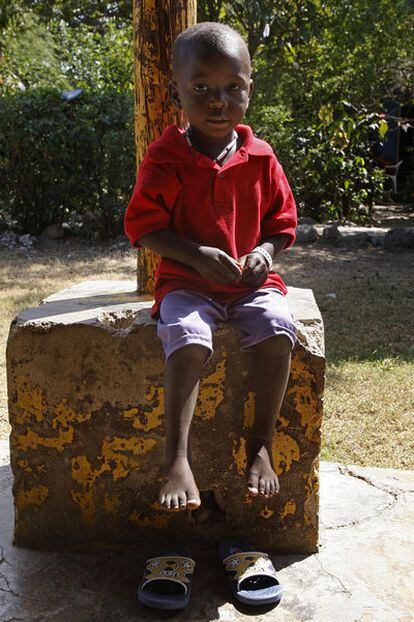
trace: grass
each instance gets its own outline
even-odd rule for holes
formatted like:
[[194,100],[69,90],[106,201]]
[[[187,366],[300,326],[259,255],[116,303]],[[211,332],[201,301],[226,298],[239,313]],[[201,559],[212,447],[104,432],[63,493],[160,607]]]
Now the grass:
[[[413,330],[414,308],[413,289],[414,253],[390,253],[377,249],[348,251],[318,246],[297,246],[280,257],[280,271],[289,285],[313,289],[324,319],[326,332],[327,378],[325,396],[322,459],[365,465],[414,469],[413,417],[414,411],[414,355]],[[135,279],[136,253],[132,248],[119,247],[112,242],[87,244],[70,239],[48,243],[47,247],[31,250],[30,255],[0,248],[0,438],[8,436],[5,349],[11,319],[22,309],[36,305],[48,295],[83,280],[96,279]],[[326,295],[336,293],[336,299]]]

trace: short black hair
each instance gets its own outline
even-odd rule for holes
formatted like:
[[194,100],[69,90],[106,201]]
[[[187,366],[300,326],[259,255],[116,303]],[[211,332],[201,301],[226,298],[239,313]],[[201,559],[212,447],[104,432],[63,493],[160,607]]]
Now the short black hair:
[[185,63],[190,53],[200,53],[204,55],[210,54],[233,54],[237,53],[244,62],[250,76],[251,70],[251,61],[249,52],[245,41],[239,33],[228,25],[216,22],[201,22],[188,28],[178,35],[174,43],[172,55],[172,63],[173,73],[176,74]]

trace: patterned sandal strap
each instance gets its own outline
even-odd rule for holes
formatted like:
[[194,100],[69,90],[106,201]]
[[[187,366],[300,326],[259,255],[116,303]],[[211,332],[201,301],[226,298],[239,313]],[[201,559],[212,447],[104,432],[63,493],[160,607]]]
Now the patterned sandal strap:
[[161,556],[152,558],[147,560],[144,572],[142,587],[143,588],[151,582],[158,580],[165,580],[175,582],[181,585],[184,589],[184,593],[187,594],[191,576],[194,572],[195,564],[194,560],[188,557],[180,556]]
[[254,551],[250,552],[243,552],[245,551],[236,553],[225,558],[223,561],[226,571],[231,574],[232,578],[237,584],[237,590],[239,590],[242,582],[246,579],[257,575],[267,576],[275,579],[276,585],[278,581],[275,569],[269,557],[266,553],[258,552]]

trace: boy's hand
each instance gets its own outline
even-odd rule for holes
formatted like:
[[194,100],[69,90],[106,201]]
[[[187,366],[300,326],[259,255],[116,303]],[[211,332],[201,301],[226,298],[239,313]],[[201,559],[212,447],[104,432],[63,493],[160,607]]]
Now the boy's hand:
[[243,267],[242,275],[240,281],[244,284],[259,287],[265,283],[269,273],[269,269],[263,256],[257,252],[253,252],[240,258],[239,261]]
[[222,284],[234,283],[238,281],[242,274],[242,269],[238,262],[223,251],[218,248],[206,246],[199,246],[197,254],[194,263],[194,268],[206,279]]

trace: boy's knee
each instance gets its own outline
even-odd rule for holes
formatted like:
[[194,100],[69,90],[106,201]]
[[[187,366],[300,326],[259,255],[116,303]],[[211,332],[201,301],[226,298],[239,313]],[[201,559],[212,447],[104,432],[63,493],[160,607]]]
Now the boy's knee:
[[279,356],[287,356],[291,354],[292,350],[292,339],[288,336],[284,334],[277,334],[279,335],[274,335],[256,344],[256,350],[259,352],[263,351],[270,355]]
[[168,358],[169,362],[178,363],[191,367],[196,367],[203,366],[211,354],[211,350],[206,346],[199,344],[188,344],[172,352]]

